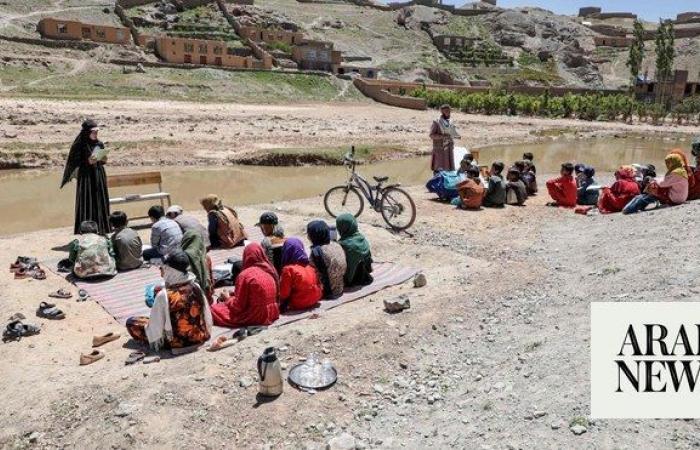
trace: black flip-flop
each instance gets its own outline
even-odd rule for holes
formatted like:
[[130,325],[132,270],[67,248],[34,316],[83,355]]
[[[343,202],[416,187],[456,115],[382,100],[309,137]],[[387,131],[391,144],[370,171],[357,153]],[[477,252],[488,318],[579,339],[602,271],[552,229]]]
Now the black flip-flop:
[[237,330],[231,335],[231,339],[234,339],[240,342],[241,341],[245,339],[248,335],[248,330],[245,328],[241,328]]
[[88,292],[83,289],[82,288],[79,292],[77,301],[80,302],[82,302],[87,301],[90,297],[88,293]]
[[267,326],[250,326],[246,328],[247,336],[252,336],[260,333],[268,328]]
[[41,302],[37,311],[37,316],[53,320],[60,320],[65,318],[64,312],[62,311],[53,304],[45,302]]
[[124,365],[132,365],[144,359],[146,355],[145,353],[140,351],[135,351],[137,352],[132,352],[126,360]]

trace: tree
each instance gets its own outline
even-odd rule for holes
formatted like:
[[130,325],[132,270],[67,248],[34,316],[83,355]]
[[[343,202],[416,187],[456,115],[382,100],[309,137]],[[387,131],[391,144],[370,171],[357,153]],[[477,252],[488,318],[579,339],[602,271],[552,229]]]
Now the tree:
[[644,29],[642,22],[638,20],[635,20],[633,30],[633,41],[630,48],[627,64],[629,68],[632,79],[632,87],[635,84],[642,67],[645,54]]
[[669,21],[660,21],[659,27],[657,31],[655,42],[656,48],[656,80],[659,87],[658,98],[659,103],[666,104],[665,94],[670,80],[673,73],[673,68],[675,57],[675,41],[673,24]]

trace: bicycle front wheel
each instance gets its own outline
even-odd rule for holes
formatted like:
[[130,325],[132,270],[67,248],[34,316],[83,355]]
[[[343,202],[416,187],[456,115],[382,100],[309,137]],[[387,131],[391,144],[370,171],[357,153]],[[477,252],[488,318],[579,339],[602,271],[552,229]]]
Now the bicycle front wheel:
[[380,205],[381,209],[381,213],[386,223],[392,228],[397,231],[403,231],[411,227],[415,221],[416,217],[416,207],[414,202],[410,195],[402,189],[394,187],[385,190]]
[[343,213],[350,213],[356,218],[360,216],[364,208],[364,201],[361,195],[354,186],[343,185],[331,188],[324,196],[324,206],[329,215],[334,218]]

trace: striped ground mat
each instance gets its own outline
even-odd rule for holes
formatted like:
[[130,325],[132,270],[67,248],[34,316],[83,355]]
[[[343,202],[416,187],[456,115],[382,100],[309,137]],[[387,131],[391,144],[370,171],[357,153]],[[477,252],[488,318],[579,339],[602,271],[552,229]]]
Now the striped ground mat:
[[[78,288],[86,290],[93,299],[121,324],[125,324],[128,318],[134,316],[149,316],[149,308],[145,305],[144,294],[146,286],[161,281],[159,269],[153,267],[146,269],[142,269],[121,273],[108,280],[90,281],[74,280],[70,275],[67,279],[75,284]],[[400,284],[411,278],[417,273],[416,269],[403,267],[390,263],[375,263],[373,275],[375,280],[371,285],[345,292],[343,296],[335,300],[323,301],[316,309],[282,315],[273,326],[280,326],[306,318],[313,314],[332,309],[343,304],[357,300],[391,286]],[[229,250],[214,250],[209,253],[214,266],[222,264],[230,257],[242,257],[243,247]],[[262,237],[258,228],[248,230],[249,239],[259,241]],[[227,331],[225,328],[214,331],[215,336]],[[55,271],[56,264],[47,263],[46,266]]]

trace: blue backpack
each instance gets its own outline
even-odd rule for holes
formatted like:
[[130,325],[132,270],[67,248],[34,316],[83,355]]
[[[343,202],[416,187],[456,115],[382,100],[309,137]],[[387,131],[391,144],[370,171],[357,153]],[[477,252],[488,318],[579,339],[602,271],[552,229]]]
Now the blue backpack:
[[440,199],[445,201],[449,201],[459,196],[456,188],[457,184],[464,179],[455,171],[439,171],[434,177],[430,179],[426,185],[427,191],[437,194]]

